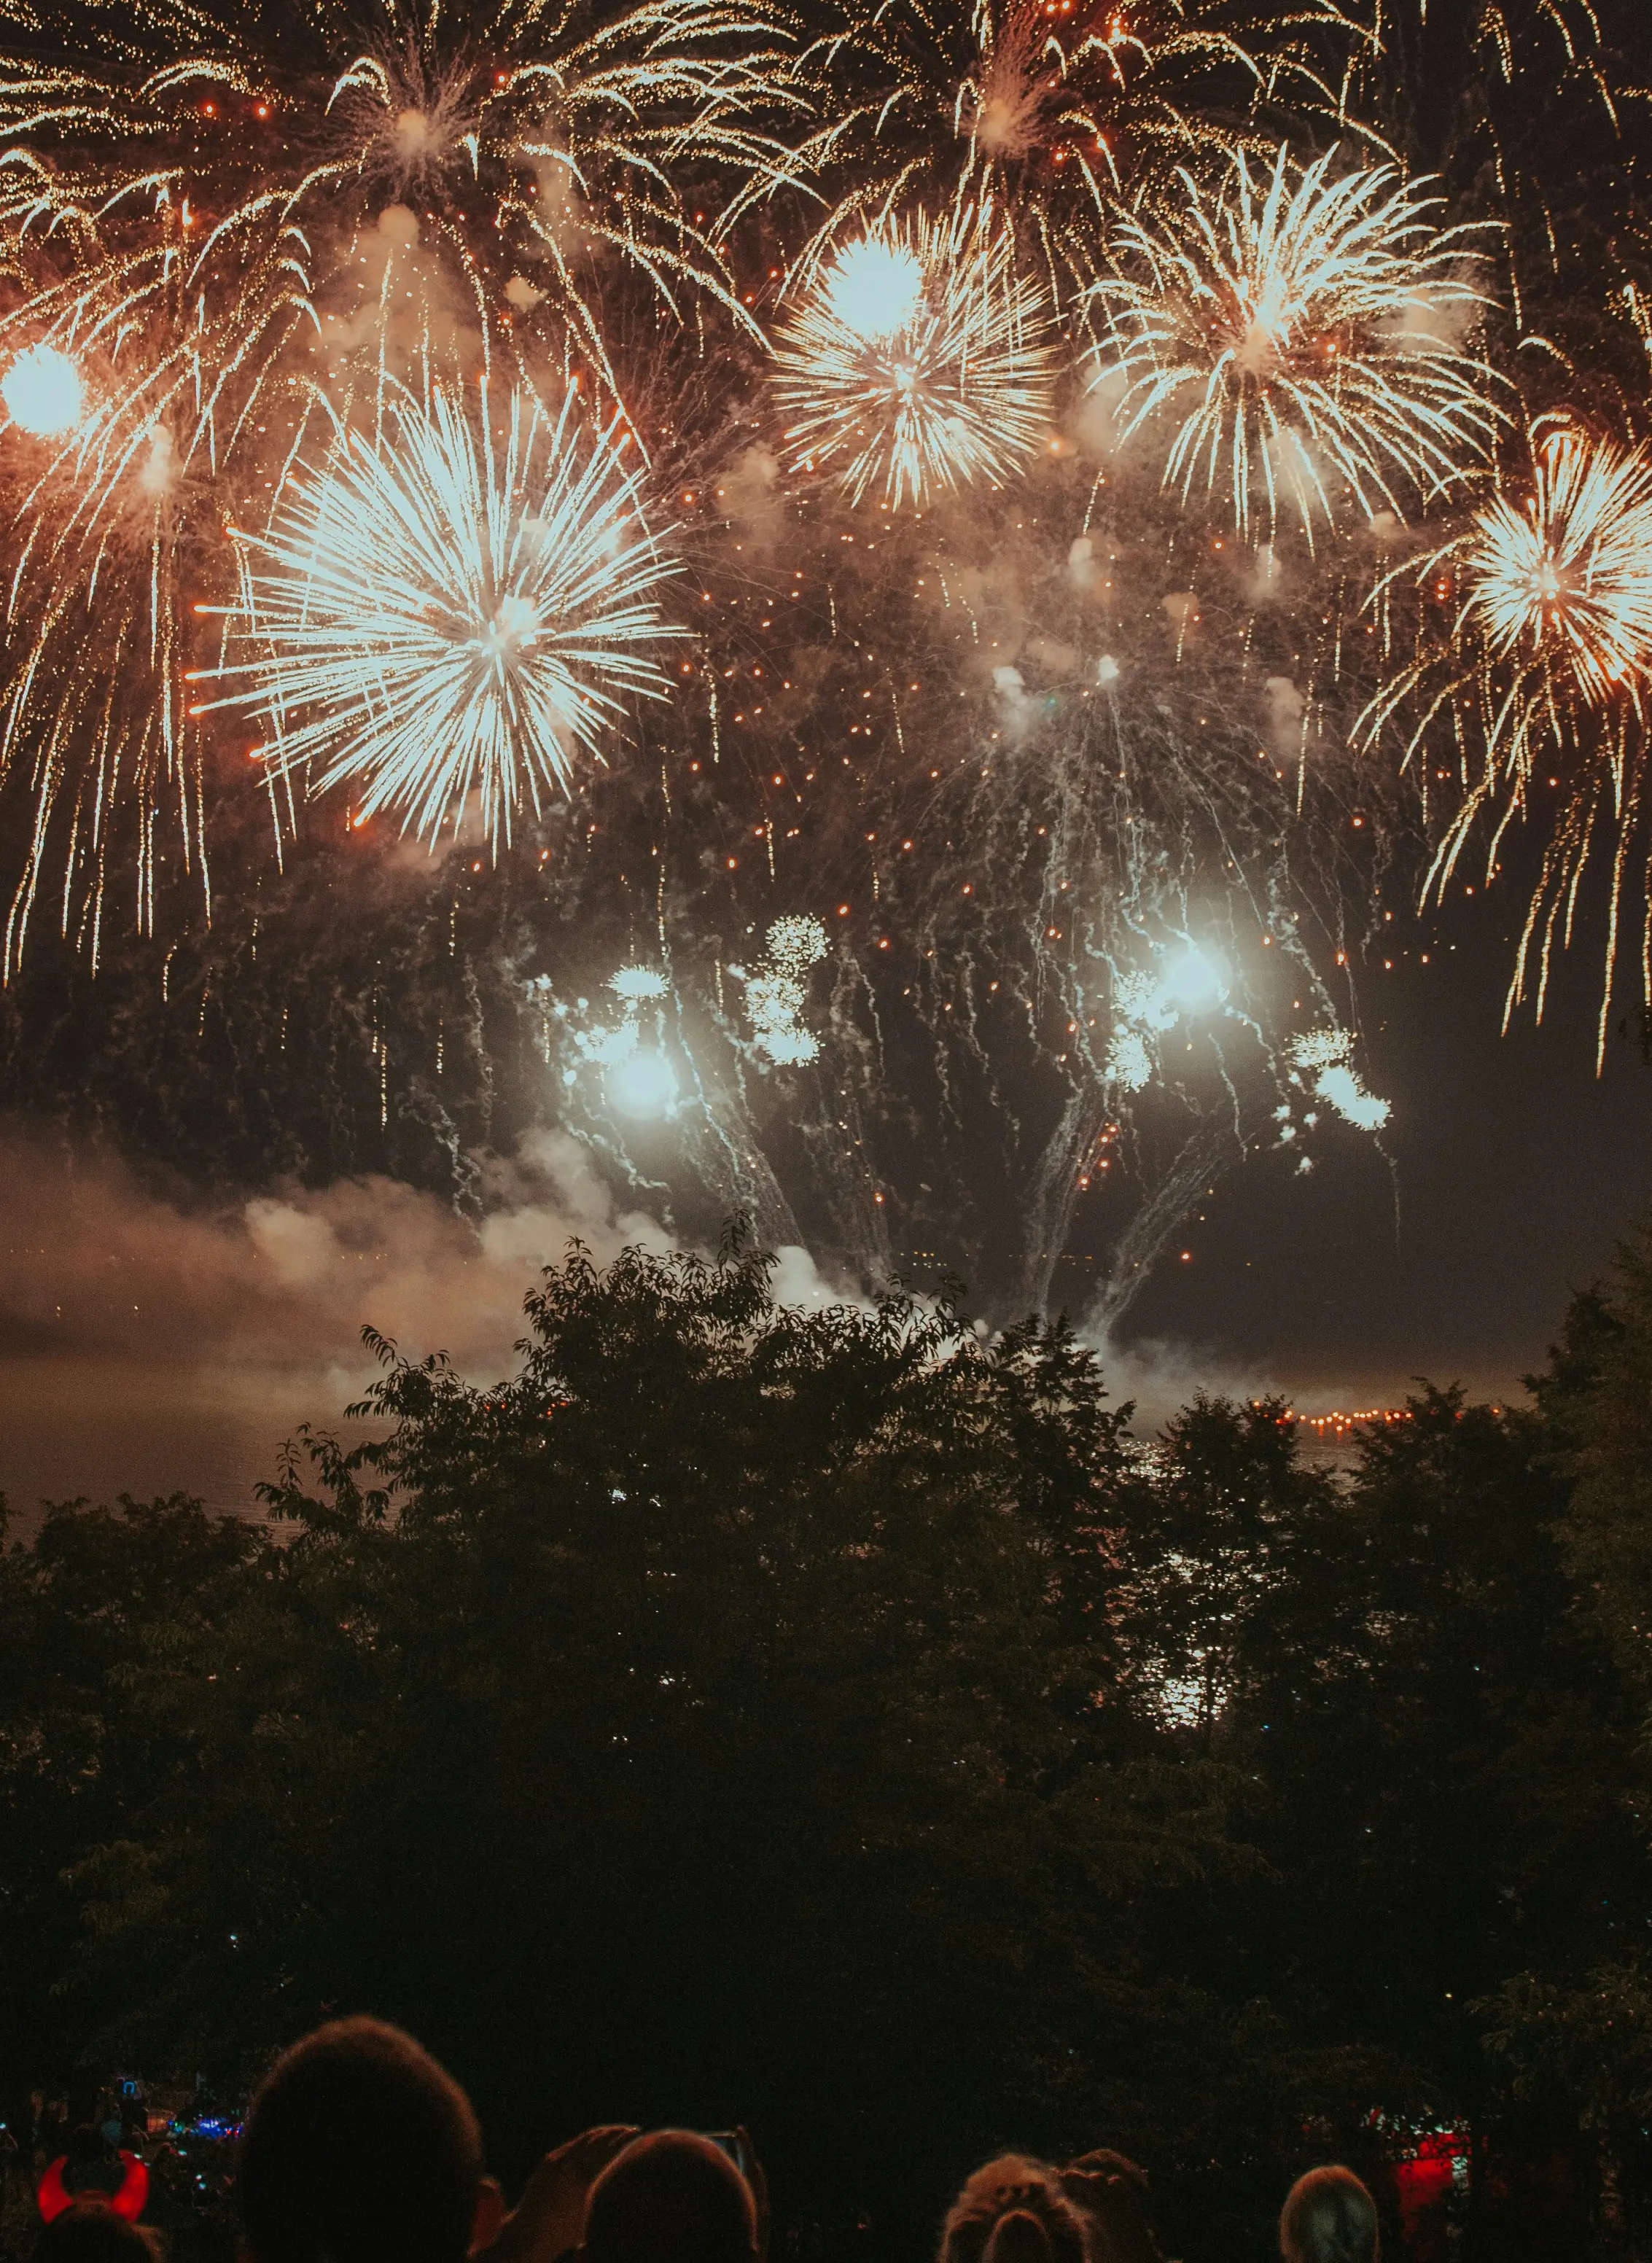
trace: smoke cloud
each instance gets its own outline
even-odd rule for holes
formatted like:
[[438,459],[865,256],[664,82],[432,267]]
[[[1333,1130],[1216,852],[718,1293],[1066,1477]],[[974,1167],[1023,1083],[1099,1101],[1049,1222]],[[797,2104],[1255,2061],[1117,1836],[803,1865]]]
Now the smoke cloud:
[[15,1133],[0,1143],[0,1242],[8,1256],[0,1297],[0,1341],[9,1352],[58,1350],[232,1364],[363,1365],[359,1329],[369,1322],[415,1356],[445,1348],[465,1372],[491,1378],[509,1364],[525,1290],[539,1268],[559,1258],[572,1235],[585,1240],[601,1262],[630,1241],[669,1248],[672,1238],[645,1213],[617,1211],[579,1143],[562,1132],[532,1136],[511,1165],[494,1167],[489,1208],[479,1224],[458,1217],[431,1195],[381,1176],[342,1181],[320,1189],[282,1188],[233,1207],[208,1211],[155,1191],[115,1159],[62,1153]]
[[[525,1291],[576,1236],[604,1263],[629,1242],[667,1251],[675,1240],[653,1217],[617,1206],[581,1142],[559,1131],[530,1135],[513,1159],[489,1166],[481,1219],[463,1219],[429,1193],[385,1177],[350,1178],[315,1190],[288,1185],[219,1207],[141,1178],[117,1158],[60,1144],[15,1125],[0,1132],[0,1486],[26,1517],[38,1498],[196,1490],[215,1508],[252,1508],[256,1481],[272,1474],[278,1444],[303,1420],[329,1428],[376,1370],[359,1332],[369,1322],[413,1358],[444,1349],[472,1380],[487,1384],[512,1370]],[[777,1286],[786,1300],[817,1307],[839,1297],[802,1248],[780,1251]]]

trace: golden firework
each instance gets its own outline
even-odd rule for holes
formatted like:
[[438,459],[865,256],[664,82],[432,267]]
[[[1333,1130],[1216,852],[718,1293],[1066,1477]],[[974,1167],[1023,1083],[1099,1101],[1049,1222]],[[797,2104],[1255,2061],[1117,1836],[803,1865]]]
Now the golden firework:
[[1094,383],[1114,394],[1120,440],[1151,428],[1165,432],[1164,480],[1183,496],[1225,487],[1234,524],[1244,534],[1295,514],[1312,538],[1317,524],[1385,507],[1400,513],[1454,488],[1482,458],[1500,421],[1490,371],[1461,342],[1482,307],[1463,232],[1437,227],[1438,200],[1386,165],[1339,170],[1337,148],[1301,169],[1282,146],[1264,174],[1236,149],[1212,192],[1183,170],[1178,194],[1156,218],[1123,221],[1112,239],[1115,269],[1092,293],[1100,331]]
[[112,856],[135,855],[140,925],[152,919],[159,824],[172,833],[177,859],[203,872],[206,744],[177,690],[198,649],[192,606],[227,595],[234,571],[225,523],[256,525],[305,450],[316,400],[379,399],[390,380],[434,363],[456,380],[504,365],[507,382],[559,382],[579,363],[613,396],[603,300],[627,271],[667,315],[703,292],[754,330],[724,258],[724,238],[746,201],[789,177],[789,155],[774,130],[803,104],[788,79],[783,27],[744,0],[646,0],[593,26],[530,0],[449,10],[377,0],[356,12],[310,0],[275,11],[232,0],[86,0],[72,8],[13,11],[0,34],[0,247],[11,286],[0,326],[0,484],[13,518],[0,684],[0,780],[32,797],[31,845],[7,928],[9,969],[48,872],[64,871],[64,913],[95,944]]
[[842,199],[811,253],[830,249],[849,220],[888,209],[911,192],[997,198],[1038,241],[1057,295],[1093,273],[1095,233],[1128,179],[1136,194],[1194,150],[1223,147],[1262,96],[1332,115],[1338,100],[1320,73],[1330,55],[1351,55],[1365,37],[1331,0],[1280,9],[1245,0],[977,0],[968,8],[942,0],[845,0],[844,20],[815,42],[800,67],[829,121],[811,146],[811,163],[843,175]]
[[[1356,729],[1368,745],[1402,716],[1407,719],[1405,754],[1434,785],[1454,774],[1463,790],[1430,867],[1425,894],[1442,893],[1481,821],[1490,823],[1485,877],[1496,875],[1511,823],[1535,811],[1548,832],[1519,944],[1504,1019],[1533,985],[1540,1019],[1555,945],[1570,941],[1584,871],[1598,847],[1607,855],[1611,875],[1597,1059],[1602,1057],[1625,908],[1638,884],[1642,899],[1642,990],[1652,1005],[1652,913],[1644,833],[1648,697],[1652,694],[1652,454],[1552,423],[1534,432],[1528,490],[1499,493],[1454,539],[1392,575],[1381,594],[1392,639],[1396,596],[1408,590],[1423,615],[1415,651],[1369,704]],[[1454,759],[1442,770],[1431,749],[1443,729]]]

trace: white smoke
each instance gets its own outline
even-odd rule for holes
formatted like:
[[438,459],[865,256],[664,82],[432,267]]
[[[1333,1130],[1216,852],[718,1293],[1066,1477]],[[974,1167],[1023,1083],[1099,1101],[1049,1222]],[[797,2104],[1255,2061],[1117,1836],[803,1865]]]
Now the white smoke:
[[[514,1370],[525,1292],[577,1236],[602,1264],[631,1242],[664,1253],[679,1245],[656,1217],[617,1204],[581,1142],[561,1132],[541,1132],[483,1168],[481,1216],[464,1218],[431,1194],[379,1175],[342,1180],[316,1189],[282,1184],[238,1203],[208,1205],[141,1179],[119,1160],[13,1130],[0,1130],[0,1486],[25,1516],[39,1498],[196,1490],[216,1509],[252,1510],[256,1481],[273,1475],[279,1442],[305,1420],[329,1428],[379,1370],[360,1340],[368,1322],[414,1358],[444,1349],[469,1379],[485,1385]],[[778,1253],[776,1293],[811,1310],[843,1300],[843,1290],[795,1247]]]

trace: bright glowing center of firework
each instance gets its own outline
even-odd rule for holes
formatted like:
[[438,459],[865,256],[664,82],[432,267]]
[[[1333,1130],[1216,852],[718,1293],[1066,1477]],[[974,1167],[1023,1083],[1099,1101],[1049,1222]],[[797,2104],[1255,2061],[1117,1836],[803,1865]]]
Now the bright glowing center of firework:
[[412,161],[422,155],[431,146],[433,136],[430,122],[422,111],[410,107],[400,111],[394,124],[393,134],[398,152],[405,160]]
[[44,438],[70,432],[82,420],[84,409],[84,387],[76,365],[58,349],[42,343],[17,355],[0,386],[0,397],[11,421],[26,432]]
[[530,602],[520,595],[512,593],[503,596],[494,616],[482,633],[481,646],[487,657],[503,666],[515,662],[523,647],[534,640],[541,625],[537,611]]
[[1566,580],[1551,555],[1546,555],[1531,571],[1529,584],[1531,603],[1536,609],[1552,609],[1558,607],[1569,595]]
[[923,293],[923,270],[918,258],[912,251],[869,239],[850,247],[839,257],[826,285],[826,297],[833,314],[848,329],[869,344],[894,337],[909,325],[919,310]]
[[677,1080],[669,1061],[657,1051],[638,1050],[609,1071],[606,1086],[613,1105],[625,1114],[639,1117],[657,1117],[670,1112],[678,1094]]
[[1221,1004],[1227,991],[1226,968],[1220,958],[1192,944],[1166,961],[1160,978],[1159,994],[1164,1003],[1181,1016],[1190,1016],[1210,1011]]
[[1243,373],[1260,380],[1267,378],[1273,371],[1279,359],[1279,322],[1275,312],[1266,307],[1259,308],[1248,323],[1239,341],[1234,355],[1237,366]]

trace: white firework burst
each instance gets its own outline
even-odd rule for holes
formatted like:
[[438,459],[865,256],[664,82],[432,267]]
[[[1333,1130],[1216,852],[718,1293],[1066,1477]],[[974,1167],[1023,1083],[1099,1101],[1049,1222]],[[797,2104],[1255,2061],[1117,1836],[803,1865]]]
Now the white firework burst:
[[758,1048],[776,1065],[804,1065],[819,1058],[819,1039],[802,1022],[807,1001],[806,980],[810,969],[826,955],[829,938],[820,921],[808,915],[787,915],[772,922],[767,932],[767,956],[749,972],[739,969],[746,983],[746,1002]]
[[298,469],[264,535],[242,534],[242,603],[227,612],[225,659],[205,676],[241,685],[210,705],[253,711],[269,733],[257,752],[276,777],[307,772],[314,792],[350,784],[363,816],[390,810],[422,838],[457,824],[473,795],[490,843],[509,842],[515,816],[568,786],[578,749],[599,760],[633,695],[662,697],[669,687],[654,654],[673,633],[655,599],[675,567],[639,517],[639,473],[624,468],[611,435],[587,430],[570,393],[554,415],[523,390],[512,393],[502,436],[494,434],[484,388],[475,412],[440,387],[425,401],[398,392],[374,435],[341,429],[319,467]]

